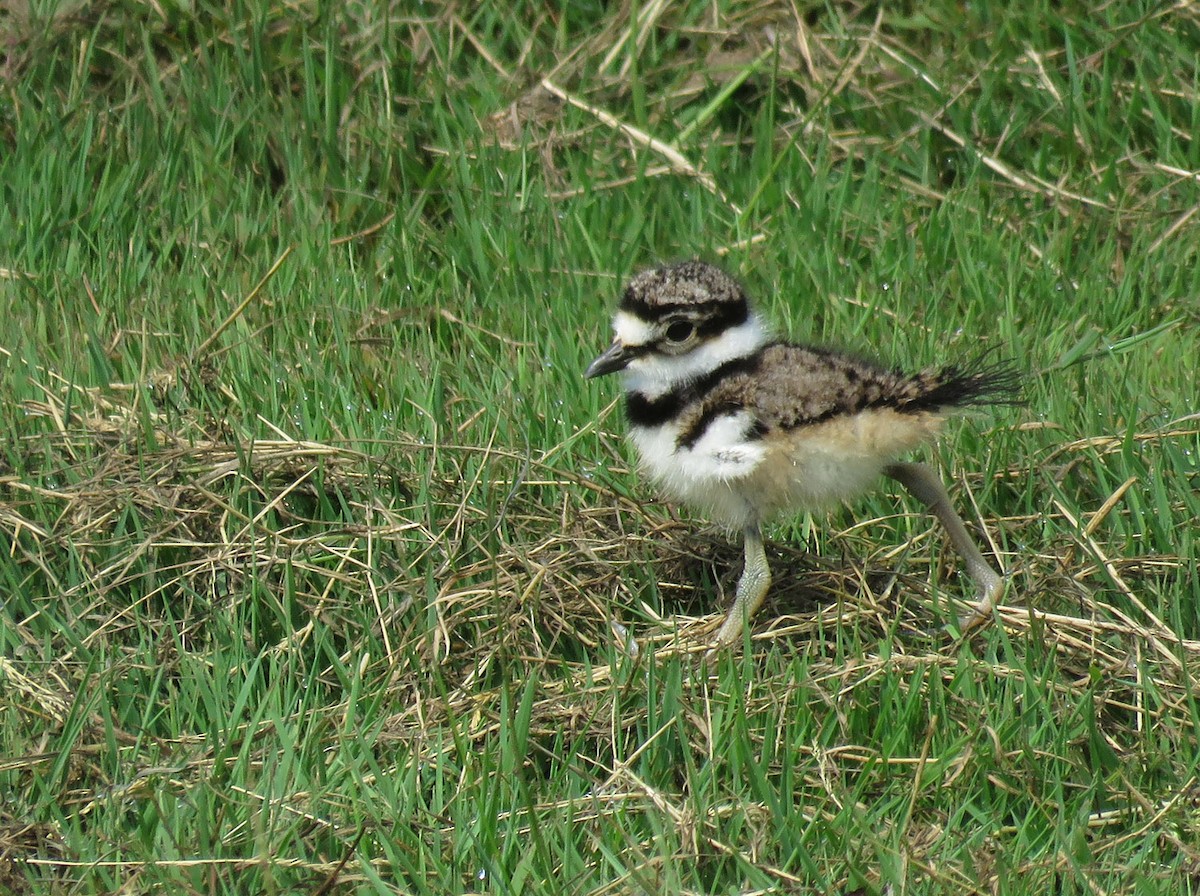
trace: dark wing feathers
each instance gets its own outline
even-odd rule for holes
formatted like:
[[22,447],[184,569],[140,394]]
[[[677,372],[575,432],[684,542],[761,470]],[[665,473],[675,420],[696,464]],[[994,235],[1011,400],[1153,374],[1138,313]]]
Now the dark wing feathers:
[[1023,377],[1010,362],[1003,360],[992,360],[986,354],[961,366],[954,365],[917,375],[911,379],[918,385],[915,393],[898,409],[906,411],[936,410],[940,408],[960,408],[970,406],[1018,405],[1023,402],[1022,395]]
[[909,375],[836,352],[786,343],[774,343],[763,348],[745,370],[712,382],[701,400],[706,409],[694,423],[698,433],[715,415],[743,408],[753,410],[760,435],[773,429],[793,429],[871,408],[891,408],[902,413],[932,412],[975,405],[1019,404],[1020,376],[1009,363],[986,360]]

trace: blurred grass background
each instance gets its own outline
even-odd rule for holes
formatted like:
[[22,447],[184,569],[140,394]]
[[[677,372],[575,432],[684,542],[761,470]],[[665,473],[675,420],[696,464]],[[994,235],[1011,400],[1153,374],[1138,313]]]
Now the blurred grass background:
[[[1198,483],[1200,316],[1200,11],[1188,3],[871,4],[688,2],[533,4],[112,3],[0,4],[0,531],[0,892],[57,893],[1193,893],[1200,890]],[[646,264],[698,254],[736,272],[788,336],[861,350],[911,369],[994,350],[1029,370],[1028,407],[959,424],[935,454],[966,517],[981,522],[1012,582],[997,623],[962,646],[921,636],[967,588],[932,521],[885,491],[842,513],[784,520],[770,532],[778,583],[749,652],[703,667],[696,651],[736,580],[740,553],[720,532],[655,501],[631,468],[613,383],[584,383],[579,372],[602,346],[623,278]]]

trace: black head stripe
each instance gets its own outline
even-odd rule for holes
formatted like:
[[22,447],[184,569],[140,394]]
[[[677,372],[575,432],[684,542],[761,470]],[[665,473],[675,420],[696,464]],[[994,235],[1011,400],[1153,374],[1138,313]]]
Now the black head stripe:
[[749,316],[749,308],[747,302],[737,303],[712,303],[713,307],[697,320],[697,332],[699,336],[704,337],[716,335],[728,329],[744,324]]
[[649,323],[665,320],[676,315],[694,321],[700,336],[711,336],[745,323],[749,316],[749,306],[747,302],[720,302],[655,304],[651,305],[640,298],[632,295],[627,291],[620,305],[621,310]]
[[723,314],[742,314],[743,320],[748,311],[748,302],[743,298],[739,301],[717,300],[695,301],[664,301],[650,302],[632,289],[627,289],[623,295],[619,307],[639,318],[649,321],[659,320],[671,315],[686,314],[698,316],[705,316]]

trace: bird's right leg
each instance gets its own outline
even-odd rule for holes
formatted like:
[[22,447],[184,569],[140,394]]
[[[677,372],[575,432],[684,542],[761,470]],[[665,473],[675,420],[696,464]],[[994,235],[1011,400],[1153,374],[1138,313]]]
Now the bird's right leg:
[[715,637],[714,650],[736,644],[740,641],[743,633],[765,598],[771,579],[763,542],[759,526],[755,523],[747,526],[744,531],[744,568],[738,583],[735,600]]

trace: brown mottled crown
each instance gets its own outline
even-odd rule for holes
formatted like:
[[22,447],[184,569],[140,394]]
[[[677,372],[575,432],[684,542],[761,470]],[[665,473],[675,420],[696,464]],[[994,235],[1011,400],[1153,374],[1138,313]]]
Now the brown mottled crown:
[[717,267],[698,260],[693,260],[653,268],[637,274],[628,284],[620,304],[621,309],[647,321],[658,321],[672,314],[682,313],[709,318],[719,318],[724,326],[733,326],[745,321],[749,313],[749,301],[739,283]]

